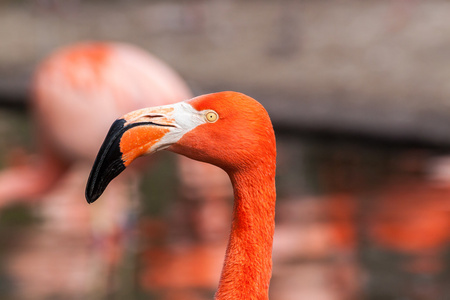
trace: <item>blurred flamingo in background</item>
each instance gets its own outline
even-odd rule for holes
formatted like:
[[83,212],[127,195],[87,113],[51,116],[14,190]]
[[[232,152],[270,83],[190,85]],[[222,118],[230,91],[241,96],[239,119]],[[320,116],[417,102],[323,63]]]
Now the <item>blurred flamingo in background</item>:
[[[31,91],[31,105],[39,152],[20,164],[0,172],[0,206],[19,202],[34,203],[45,221],[26,236],[23,246],[9,257],[7,266],[15,280],[21,296],[33,295],[33,299],[46,298],[53,296],[69,299],[71,295],[100,296],[114,288],[114,274],[123,252],[124,229],[136,204],[129,200],[130,193],[135,193],[136,172],[130,172],[119,180],[114,182],[106,195],[111,200],[88,208],[82,200],[86,174],[109,124],[125,112],[143,107],[167,104],[190,98],[192,93],[182,79],[167,65],[139,48],[122,43],[86,42],[59,49],[40,64],[34,75]],[[198,174],[211,174],[202,177],[208,185],[208,178],[214,181],[219,190],[225,190],[224,194],[231,193],[231,189],[222,183],[228,179],[222,170],[211,166],[186,159],[180,159],[181,170],[196,169],[193,174],[182,170],[181,181],[183,188],[202,194],[202,185],[194,179]]]

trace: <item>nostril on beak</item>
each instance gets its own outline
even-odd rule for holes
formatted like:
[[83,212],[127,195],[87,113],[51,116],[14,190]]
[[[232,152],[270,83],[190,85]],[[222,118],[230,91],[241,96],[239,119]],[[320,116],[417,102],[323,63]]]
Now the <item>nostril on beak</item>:
[[143,117],[154,118],[167,118],[167,116],[163,114],[146,114],[148,115],[143,115]]

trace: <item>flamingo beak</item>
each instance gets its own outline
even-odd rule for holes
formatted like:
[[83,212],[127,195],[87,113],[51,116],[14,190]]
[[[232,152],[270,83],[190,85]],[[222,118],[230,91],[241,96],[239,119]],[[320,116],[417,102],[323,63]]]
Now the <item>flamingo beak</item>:
[[85,194],[88,203],[92,203],[99,198],[106,188],[109,183],[116,177],[133,161],[140,156],[153,153],[167,148],[178,141],[184,134],[204,122],[201,112],[194,109],[191,105],[186,102],[181,102],[171,105],[142,109],[131,112],[116,120],[112,125],[98,153],[90,174],[87,184]]

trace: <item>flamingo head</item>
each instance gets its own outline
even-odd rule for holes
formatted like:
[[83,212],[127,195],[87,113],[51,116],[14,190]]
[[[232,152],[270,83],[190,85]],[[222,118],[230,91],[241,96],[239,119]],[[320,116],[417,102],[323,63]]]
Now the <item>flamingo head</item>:
[[121,173],[128,165],[138,157],[165,149],[201,161],[213,164],[230,173],[252,168],[259,164],[274,164],[274,159],[264,161],[268,156],[273,159],[276,155],[275,144],[275,137],[270,119],[265,109],[255,100],[243,94],[234,92],[221,92],[201,96],[171,105],[140,109],[129,113],[118,119],[113,123],[100,149],[90,174],[86,189],[86,199],[90,204],[99,198],[111,180]]

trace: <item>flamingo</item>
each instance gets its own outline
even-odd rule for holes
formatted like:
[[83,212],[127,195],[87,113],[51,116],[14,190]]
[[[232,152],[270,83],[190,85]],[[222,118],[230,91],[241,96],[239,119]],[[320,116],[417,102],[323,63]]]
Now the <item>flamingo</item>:
[[275,188],[276,146],[274,131],[268,114],[261,104],[249,96],[235,92],[221,92],[199,96],[176,104],[142,109],[131,112],[116,120],[112,125],[98,153],[87,182],[85,195],[88,203],[92,203],[98,199],[105,190],[108,184],[138,157],[165,149],[201,161],[218,166],[227,173],[233,186],[234,198],[232,225],[218,289],[216,293],[216,299],[267,299],[272,266],[272,251],[276,194]]

